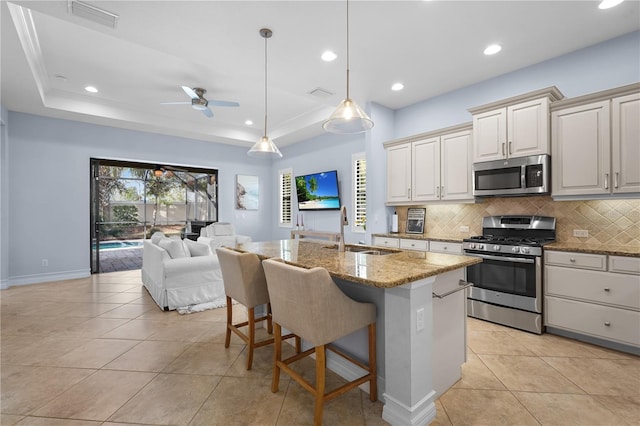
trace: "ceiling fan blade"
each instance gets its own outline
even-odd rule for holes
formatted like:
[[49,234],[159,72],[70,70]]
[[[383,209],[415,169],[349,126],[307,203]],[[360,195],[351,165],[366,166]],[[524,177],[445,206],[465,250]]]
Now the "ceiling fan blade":
[[186,86],[182,86],[182,88],[187,95],[193,99],[199,99],[199,97],[193,89]]
[[210,118],[212,118],[214,114],[213,113],[210,109],[206,108],[201,110],[204,115]]
[[164,105],[181,105],[185,104],[187,105],[191,105],[191,102],[162,102],[159,104]]
[[236,107],[240,106],[238,102],[227,101],[221,100],[208,100],[208,104],[210,105],[224,107]]

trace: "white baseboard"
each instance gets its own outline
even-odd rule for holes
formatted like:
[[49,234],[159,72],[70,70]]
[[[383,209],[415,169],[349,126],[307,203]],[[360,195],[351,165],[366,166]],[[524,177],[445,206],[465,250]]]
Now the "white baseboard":
[[57,281],[74,279],[85,278],[89,277],[91,274],[90,269],[82,269],[84,270],[67,271],[43,274],[25,275],[26,276],[11,277],[7,280],[6,287],[4,282],[0,282],[3,285],[0,288],[4,289],[15,286],[35,284]]
[[415,426],[430,424],[436,417],[436,408],[434,403],[435,391],[433,391],[413,406],[409,407],[385,393],[384,398],[385,404],[383,408],[382,418],[391,424],[399,424]]
[[9,288],[9,280],[7,279],[1,279],[0,282],[0,290],[3,290]]

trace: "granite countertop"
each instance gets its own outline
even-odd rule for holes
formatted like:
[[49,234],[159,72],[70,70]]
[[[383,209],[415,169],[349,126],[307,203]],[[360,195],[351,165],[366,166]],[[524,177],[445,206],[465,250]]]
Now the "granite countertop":
[[305,268],[320,267],[327,269],[332,276],[349,281],[381,288],[391,288],[482,262],[480,258],[457,255],[384,249],[377,247],[368,247],[372,250],[392,251],[392,254],[380,255],[374,255],[355,252],[338,252],[336,244],[332,242],[308,239],[301,240],[297,239],[249,243],[238,245],[235,250],[256,253],[262,258],[281,258],[287,263]]
[[608,255],[612,255],[634,257],[640,257],[640,246],[615,245],[593,244],[571,243],[554,242],[549,244],[544,245],[544,250],[557,251],[565,251],[585,253]]
[[377,233],[371,235],[373,236],[393,238],[398,238],[418,240],[439,241],[443,242],[447,242],[462,243],[462,238],[450,238],[436,237],[425,234],[398,233],[397,233]]

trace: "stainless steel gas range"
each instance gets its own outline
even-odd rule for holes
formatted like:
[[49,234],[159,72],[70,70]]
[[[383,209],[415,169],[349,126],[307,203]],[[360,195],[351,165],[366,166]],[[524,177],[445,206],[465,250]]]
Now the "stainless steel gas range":
[[555,241],[556,233],[556,218],[541,216],[506,215],[502,216],[488,216],[483,219],[483,235],[463,240],[464,255],[481,257],[484,262],[467,268],[467,280],[474,283],[469,292],[467,302],[469,316],[478,318],[539,334],[543,333],[542,316],[542,248],[544,244]]

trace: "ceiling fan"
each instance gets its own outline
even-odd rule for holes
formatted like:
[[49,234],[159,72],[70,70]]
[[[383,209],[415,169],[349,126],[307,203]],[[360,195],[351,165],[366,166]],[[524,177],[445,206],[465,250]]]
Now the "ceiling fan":
[[209,105],[225,107],[235,107],[239,106],[239,103],[230,101],[218,100],[207,100],[204,96],[206,89],[196,87],[192,89],[186,86],[182,86],[182,88],[187,95],[191,98],[191,102],[163,102],[162,105],[167,105],[190,104],[192,108],[201,111],[206,116],[210,118],[213,117],[213,112],[209,109]]

